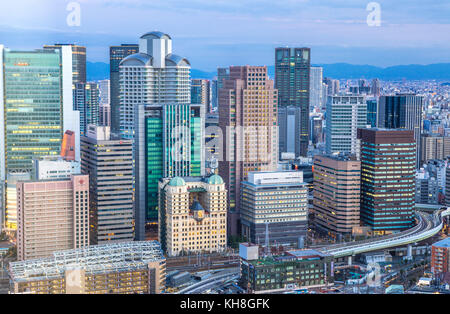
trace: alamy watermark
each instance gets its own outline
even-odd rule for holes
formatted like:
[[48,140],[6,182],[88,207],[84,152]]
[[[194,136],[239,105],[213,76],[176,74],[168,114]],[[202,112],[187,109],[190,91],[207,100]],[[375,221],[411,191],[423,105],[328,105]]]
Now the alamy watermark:
[[80,3],[74,1],[67,4],[66,10],[70,12],[68,13],[66,21],[68,26],[71,27],[77,27],[81,26],[81,7]]
[[369,13],[367,17],[367,25],[370,27],[380,27],[381,25],[381,5],[377,2],[370,2],[367,6],[366,10],[370,12]]

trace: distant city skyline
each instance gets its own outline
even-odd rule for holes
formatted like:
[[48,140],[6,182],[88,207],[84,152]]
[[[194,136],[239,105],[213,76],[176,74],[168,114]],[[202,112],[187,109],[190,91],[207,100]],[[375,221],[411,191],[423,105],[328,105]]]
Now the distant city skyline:
[[212,71],[218,67],[233,65],[274,65],[274,47],[312,47],[312,64],[325,64],[343,62],[355,64],[367,64],[384,67],[405,64],[426,64],[450,62],[450,42],[444,40],[450,31],[450,3],[434,0],[425,2],[416,0],[377,1],[381,7],[381,27],[369,27],[366,20],[370,12],[365,9],[370,1],[357,0],[336,2],[328,0],[288,0],[270,1],[266,0],[216,1],[194,0],[188,1],[174,0],[156,1],[130,0],[84,0],[72,1],[80,5],[80,26],[72,27],[67,24],[67,17],[71,12],[66,7],[71,1],[41,0],[18,0],[13,3],[0,2],[0,42],[10,49],[32,49],[46,44],[61,43],[74,43],[87,46],[88,61],[109,63],[109,46],[125,43],[134,43],[136,37],[145,32],[157,29],[170,34],[177,39],[176,50],[191,61],[193,68]]

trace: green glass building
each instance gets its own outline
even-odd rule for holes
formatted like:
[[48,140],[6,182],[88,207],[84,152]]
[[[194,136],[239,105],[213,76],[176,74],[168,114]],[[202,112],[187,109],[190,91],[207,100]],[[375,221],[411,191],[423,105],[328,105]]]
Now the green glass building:
[[56,155],[60,153],[60,148],[63,131],[61,55],[58,51],[48,50],[39,50],[27,52],[9,51],[5,49],[3,58],[4,70],[4,122],[6,122],[4,142],[5,148],[6,172],[29,172],[32,168],[32,159],[42,156]]
[[136,194],[135,198],[136,240],[145,240],[145,223],[158,221],[158,182],[160,178],[175,177],[204,176],[204,146],[203,142],[205,117],[205,109],[203,105],[185,104],[166,104],[164,105],[142,105],[136,107],[135,116],[135,176]]

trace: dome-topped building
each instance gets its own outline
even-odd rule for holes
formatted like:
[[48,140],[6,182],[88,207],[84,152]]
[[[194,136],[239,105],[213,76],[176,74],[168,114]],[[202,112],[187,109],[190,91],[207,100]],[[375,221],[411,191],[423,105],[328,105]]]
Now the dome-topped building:
[[219,185],[224,184],[223,178],[218,175],[212,175],[212,176],[208,178],[208,184],[215,185]]
[[179,177],[174,177],[174,179],[173,177],[169,183],[169,186],[174,187],[181,187],[186,185],[185,181],[183,181],[185,180]]

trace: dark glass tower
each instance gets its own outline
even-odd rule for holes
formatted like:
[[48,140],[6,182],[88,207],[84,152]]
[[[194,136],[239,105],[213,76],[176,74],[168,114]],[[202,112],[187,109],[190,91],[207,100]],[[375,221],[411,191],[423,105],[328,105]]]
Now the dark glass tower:
[[413,130],[391,130],[374,128],[372,129],[358,129],[358,137],[361,141],[361,220],[377,234],[383,234],[401,231],[412,227],[414,220],[415,192],[415,169],[416,147]]
[[135,44],[123,44],[120,46],[110,46],[110,90],[111,124],[111,132],[116,133],[120,133],[120,97],[119,66],[121,61],[126,57],[130,55],[135,54],[139,52],[139,45]]
[[85,136],[88,124],[99,125],[99,104],[100,98],[99,91],[99,87],[97,83],[78,83],[74,85],[73,97],[73,101],[74,109],[80,111],[80,132],[81,136]]
[[422,116],[423,104],[424,100],[422,96],[418,96],[414,94],[400,94],[392,96],[382,96],[380,97],[377,115],[378,115],[378,128],[414,130],[414,136],[417,146],[416,166],[419,166],[420,138],[423,129]]
[[311,64],[310,57],[310,48],[276,48],[275,53],[275,89],[278,89],[279,97],[278,107],[295,107],[300,108],[301,113],[299,123],[294,123],[300,125],[300,129],[296,136],[295,140],[299,142],[301,156],[307,156],[309,142],[310,122],[309,116],[310,108],[310,68]]

